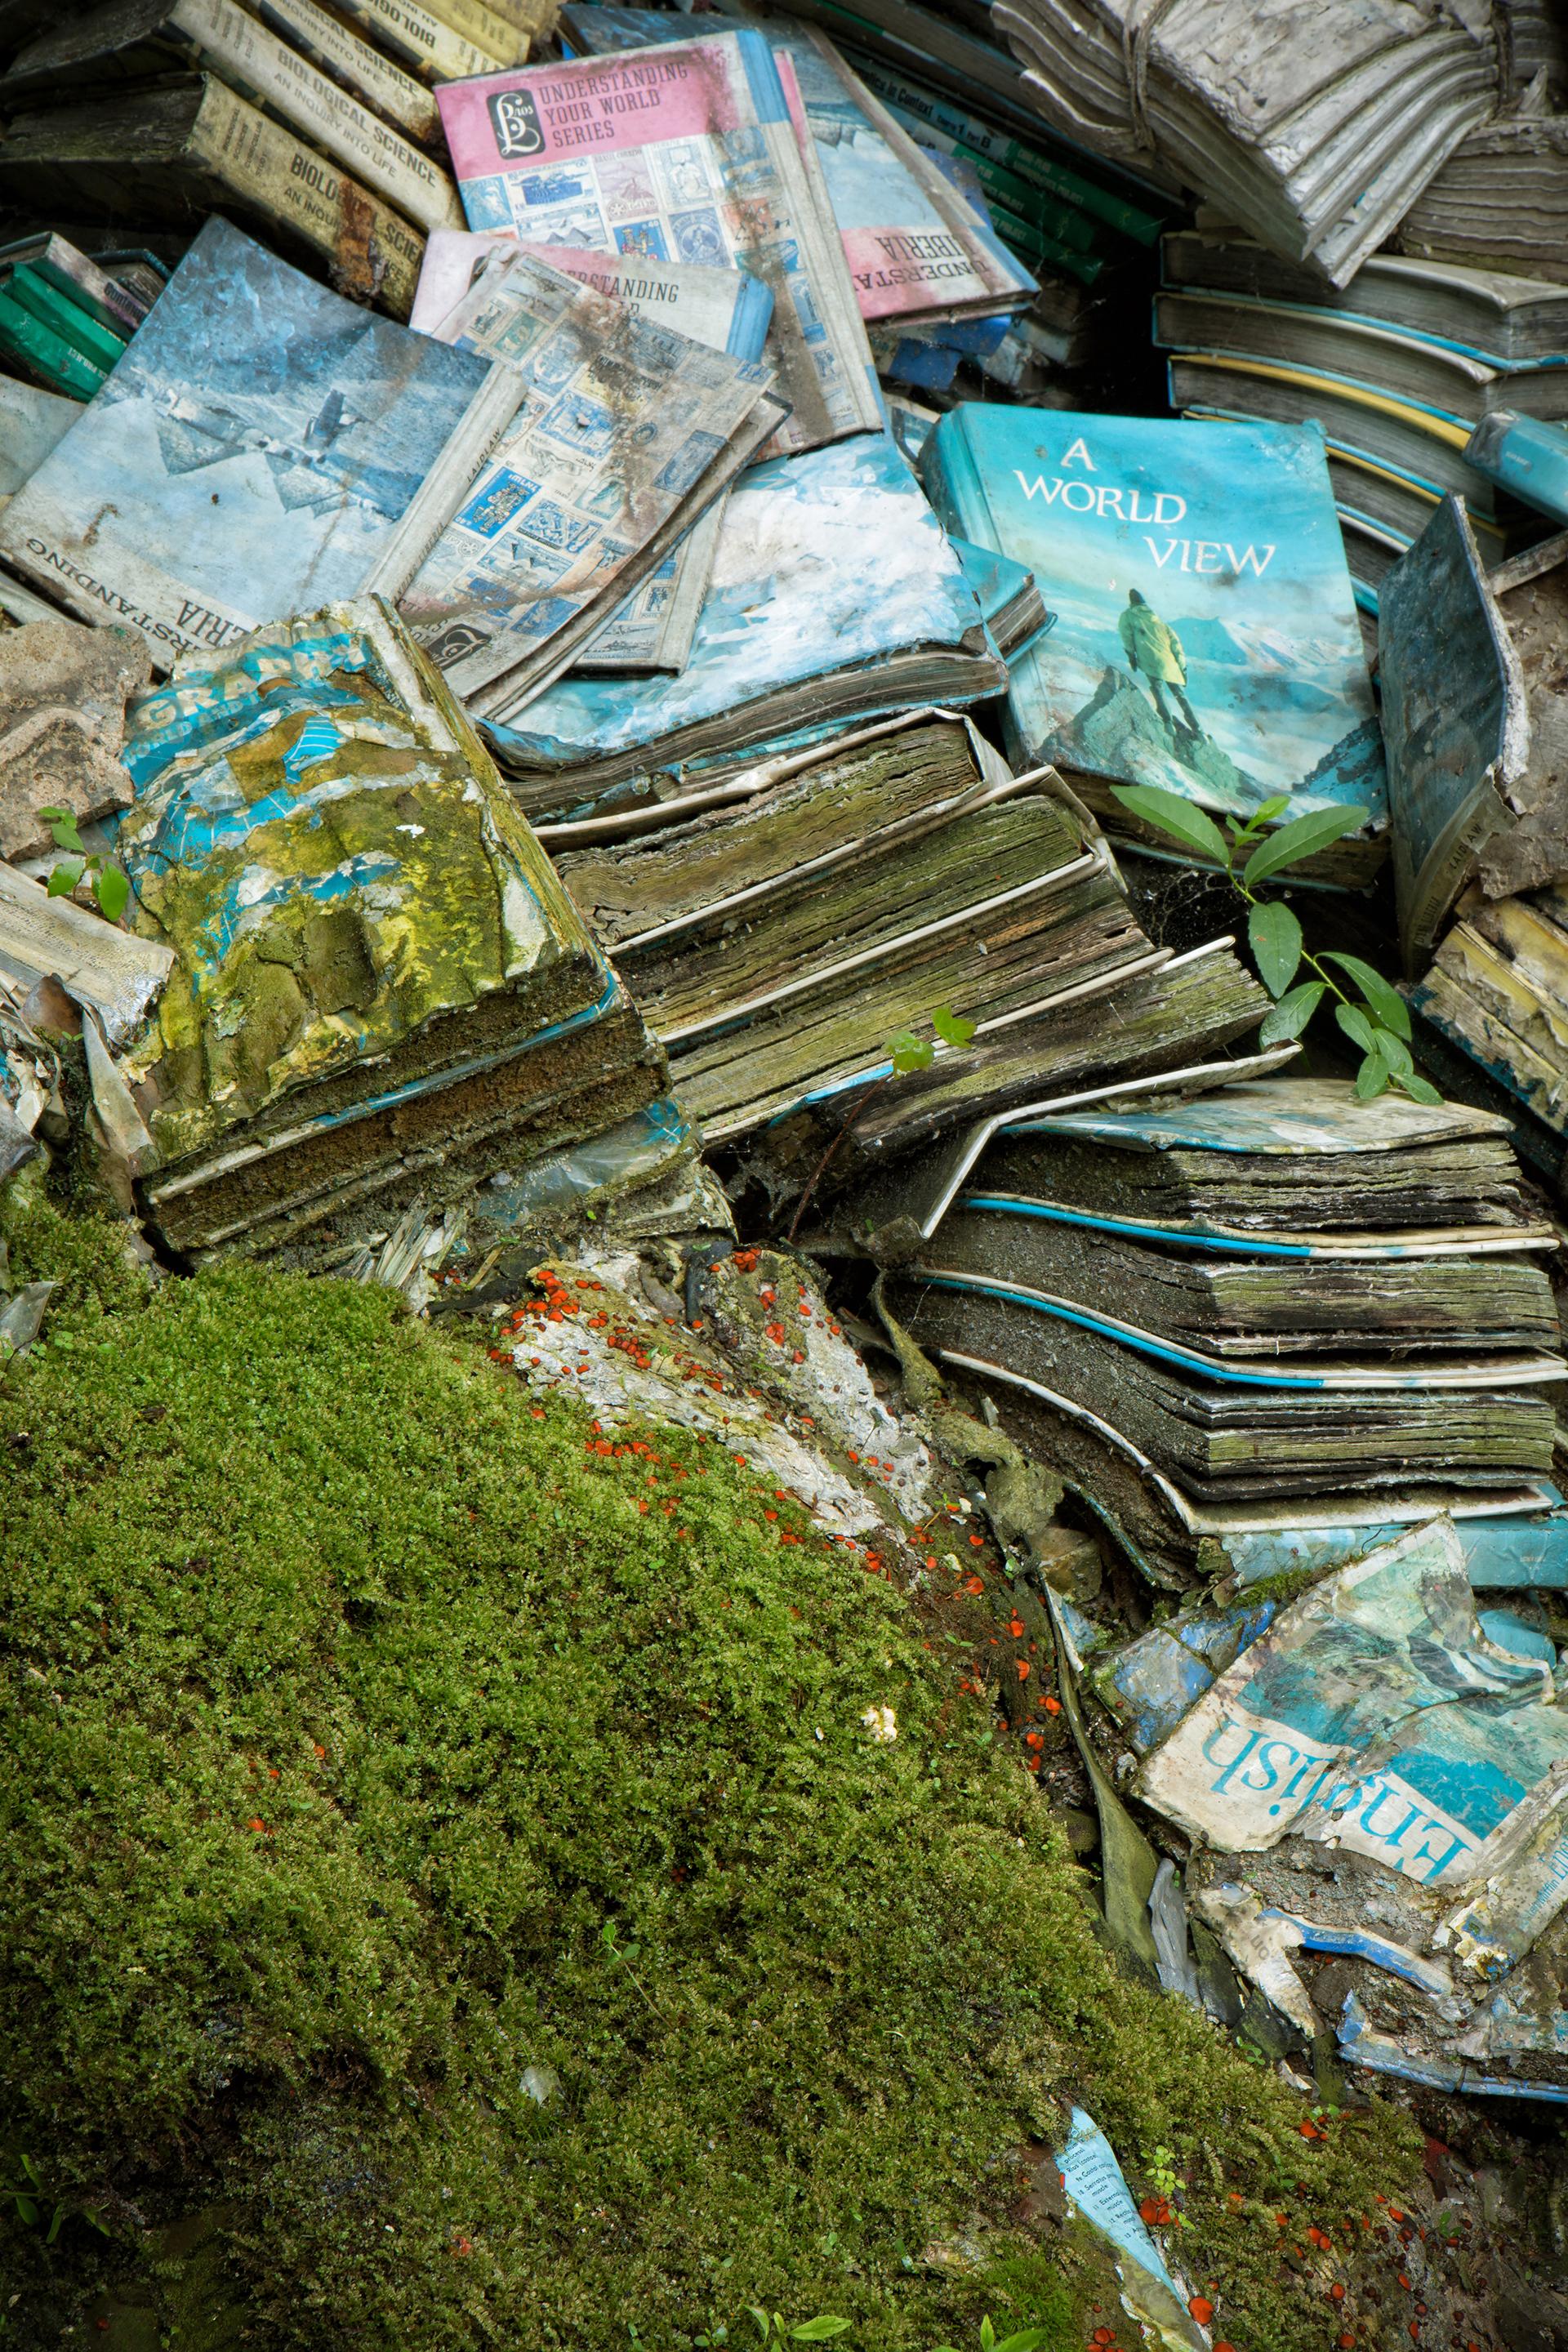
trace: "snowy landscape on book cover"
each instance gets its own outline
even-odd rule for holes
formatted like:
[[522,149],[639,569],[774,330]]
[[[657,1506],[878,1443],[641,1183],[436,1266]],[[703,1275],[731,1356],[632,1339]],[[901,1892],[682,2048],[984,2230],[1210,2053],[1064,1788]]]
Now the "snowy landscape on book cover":
[[110,378],[3,516],[0,538],[12,561],[88,619],[130,619],[144,628],[163,663],[183,650],[226,646],[267,621],[362,591],[492,374],[488,359],[430,341],[336,296],[216,216],[207,222]]

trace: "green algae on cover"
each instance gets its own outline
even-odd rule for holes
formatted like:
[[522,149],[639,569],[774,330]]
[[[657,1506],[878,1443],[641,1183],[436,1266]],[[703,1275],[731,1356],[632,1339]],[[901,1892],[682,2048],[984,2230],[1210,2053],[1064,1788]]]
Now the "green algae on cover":
[[[1060,2216],[1049,2158],[1073,2102],[1096,2116],[1141,2195],[1171,2163],[1185,2177],[1178,2255],[1239,2352],[1289,2352],[1331,2340],[1324,2278],[1281,2263],[1279,2210],[1350,2243],[1378,2189],[1408,2200],[1419,2145],[1384,2103],[1300,2137],[1301,2103],[1184,2004],[1131,1981],[1099,1943],[1085,1877],[987,1707],[960,1693],[943,1622],[820,1540],[801,1509],[685,1432],[605,1440],[579,1407],[533,1399],[476,1345],[406,1322],[384,1291],[239,1268],[168,1283],[140,1306],[117,1231],[67,1225],[37,1201],[0,1208],[16,1272],[35,1277],[68,1252],[72,1285],[41,1349],[0,1375],[0,1569],[10,1666],[0,1681],[0,1815],[9,1916],[0,1965],[0,2152],[26,2152],[67,2212],[57,2241],[0,2212],[0,2345],[157,2342],[138,2314],[195,2352],[246,2340],[276,2352],[439,2352],[480,2345],[681,2352],[720,2326],[744,2341],[747,2305],[849,2316],[865,2352],[973,2344],[982,2314],[1048,2326],[1062,2352],[1120,2316],[1101,2258]],[[874,1740],[862,1717],[891,1707],[898,1738]]]
[[345,1105],[476,1055],[513,1048],[534,1032],[587,1012],[605,994],[609,974],[581,919],[458,706],[382,599],[365,599],[268,626],[205,667],[188,663],[138,707],[123,755],[138,789],[117,844],[136,891],[139,927],[175,949],[180,961],[129,1066],[164,1166],[270,1113],[273,1124]]

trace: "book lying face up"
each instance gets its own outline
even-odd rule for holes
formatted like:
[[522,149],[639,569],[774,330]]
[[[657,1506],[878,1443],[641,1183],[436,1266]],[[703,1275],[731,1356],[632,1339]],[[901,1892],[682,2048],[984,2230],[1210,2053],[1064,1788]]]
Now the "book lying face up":
[[705,349],[519,253],[479,283],[437,342],[364,312],[284,264],[216,217],[205,227],[108,383],[3,517],[0,549],[84,617],[134,620],[164,654],[221,646],[318,601],[378,591],[399,604],[431,657],[465,696],[503,684],[512,700],[560,670],[774,428],[782,413],[758,367]]
[[1363,879],[1382,859],[1387,807],[1382,746],[1321,433],[1314,428],[1105,416],[969,404],[945,414],[922,452],[922,473],[934,507],[951,530],[1033,568],[1055,623],[1013,666],[1007,708],[1010,754],[1020,766],[1048,760],[1072,774],[1087,800],[1125,838],[1138,830],[1111,787],[1156,785],[1212,810],[1248,816],[1266,801],[1287,794],[1289,816],[1347,804],[1368,810],[1363,831],[1336,848],[1332,878]]

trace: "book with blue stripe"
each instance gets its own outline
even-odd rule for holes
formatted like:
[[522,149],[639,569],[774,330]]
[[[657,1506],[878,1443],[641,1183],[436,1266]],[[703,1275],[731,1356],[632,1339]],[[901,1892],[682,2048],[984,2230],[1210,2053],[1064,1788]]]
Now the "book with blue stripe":
[[1348,1083],[1279,1076],[1242,1084],[1174,1106],[1087,1108],[1009,1120],[901,1275],[899,1312],[920,1339],[986,1365],[996,1377],[1103,1417],[1193,1495],[1307,1493],[1426,1476],[1468,1487],[1523,1480],[1551,1466],[1543,1395],[1564,1370],[1545,1259],[1552,1231],[1529,1216],[1501,1119],[1461,1105],[1361,1104]]
[[1329,807],[1363,810],[1357,829],[1315,866],[1317,878],[1361,882],[1381,863],[1386,838],[1386,792],[1381,740],[1321,433],[1311,426],[1226,425],[966,404],[944,415],[921,451],[921,478],[949,530],[1031,566],[1042,583],[1055,622],[1011,667],[1006,720],[1009,753],[1018,766],[1050,761],[1073,775],[1084,797],[1121,837],[1139,837],[1113,787],[1155,785],[1211,810],[1244,816],[1283,796],[1289,818]]

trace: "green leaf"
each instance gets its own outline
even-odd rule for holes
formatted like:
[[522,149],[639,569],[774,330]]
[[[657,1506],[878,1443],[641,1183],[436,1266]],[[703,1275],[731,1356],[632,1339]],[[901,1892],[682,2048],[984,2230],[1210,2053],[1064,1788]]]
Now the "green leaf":
[[1402,1078],[1413,1073],[1414,1064],[1409,1048],[1390,1031],[1380,1026],[1374,1033],[1375,1049],[1395,1076]]
[[1358,1099],[1369,1100],[1380,1096],[1389,1087],[1392,1073],[1381,1055],[1373,1052],[1367,1055],[1357,1074],[1354,1088]]
[[1155,786],[1112,786],[1113,796],[1132,814],[1154,828],[1228,870],[1231,861],[1231,851],[1217,825],[1199,808],[1177,793]]
[[85,868],[85,857],[77,857],[63,861],[53,868],[48,877],[47,895],[51,898],[68,894],[75,889]]
[[1259,1031],[1259,1044],[1263,1046],[1274,1045],[1299,1037],[1326,992],[1326,983],[1315,981],[1303,983],[1292,989],[1272,1007],[1262,1022]]
[[56,2204],[47,2233],[46,2242],[52,2244],[58,2237],[68,2210],[62,2201]]
[[1349,975],[1362,992],[1375,1017],[1387,1028],[1407,1041],[1412,1034],[1408,1008],[1394,986],[1363,960],[1340,951],[1325,950],[1321,961],[1336,964]]
[[1342,1031],[1366,1054],[1375,1054],[1376,1031],[1367,1013],[1359,1006],[1338,1004],[1335,1008],[1335,1019]]
[[826,2341],[846,2332],[854,2323],[847,2317],[822,2315],[794,2327],[789,2331],[792,2340],[813,2342]]
[[1273,901],[1251,907],[1248,918],[1248,938],[1263,980],[1271,995],[1280,999],[1291,983],[1299,965],[1302,950],[1302,928],[1293,912],[1280,901]]
[[896,1034],[888,1040],[885,1049],[890,1058],[894,1073],[903,1075],[929,1066],[934,1058],[934,1045],[931,1041],[920,1039],[910,1031],[906,1030]]
[[68,808],[54,806],[45,806],[39,808],[36,813],[39,820],[47,824],[75,822],[71,812]]
[[1245,887],[1251,890],[1269,876],[1314,855],[1367,821],[1369,811],[1357,805],[1313,812],[1282,825],[1269,835],[1251,856],[1241,877]]
[[35,2224],[38,2219],[38,2208],[32,2199],[18,2193],[16,2197],[16,2210],[23,2221],[30,2225]]
[[996,2346],[995,2352],[1037,2352],[1048,2342],[1051,2331],[1045,2327],[1030,2327],[1014,2333]]
[[975,1033],[976,1024],[954,1013],[950,1007],[942,1005],[931,1014],[931,1024],[938,1037],[950,1046],[961,1050],[968,1045]]
[[1404,1092],[1415,1101],[1436,1107],[1441,1107],[1443,1098],[1438,1089],[1424,1077],[1412,1074],[1405,1074],[1400,1080]]
[[747,2310],[757,2325],[765,2341],[769,2334],[771,2323],[765,2311],[756,2306],[748,2306]]
[[81,853],[85,851],[75,819],[67,815],[63,821],[53,824],[50,828],[52,837],[57,847],[71,852]]
[[111,922],[117,921],[125,909],[130,895],[129,878],[119,866],[110,865],[102,867],[94,875],[93,892],[101,912]]
[[983,2317],[980,2332],[980,2341],[983,2352],[994,2352],[995,2341],[994,2326],[988,2315]]

